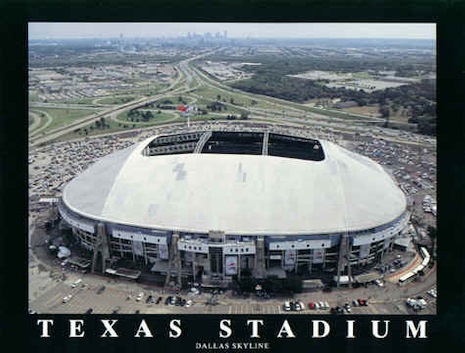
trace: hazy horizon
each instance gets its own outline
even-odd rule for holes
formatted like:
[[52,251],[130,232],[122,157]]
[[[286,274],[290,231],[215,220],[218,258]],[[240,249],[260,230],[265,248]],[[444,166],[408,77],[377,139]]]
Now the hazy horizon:
[[122,37],[129,38],[185,37],[189,32],[199,34],[211,33],[213,35],[219,32],[223,35],[227,33],[227,38],[241,38],[264,39],[280,38],[293,39],[415,39],[436,40],[436,23],[430,23],[160,23],[65,23],[29,22],[28,27],[29,40],[36,40],[53,39],[57,40],[72,39],[101,39]]

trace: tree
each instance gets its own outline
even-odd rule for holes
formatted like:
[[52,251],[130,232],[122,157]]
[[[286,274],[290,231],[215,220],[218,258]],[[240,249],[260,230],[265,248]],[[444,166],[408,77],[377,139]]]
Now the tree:
[[384,126],[387,127],[388,127],[390,114],[389,107],[385,106],[381,106],[379,110],[380,113],[382,118],[386,119]]

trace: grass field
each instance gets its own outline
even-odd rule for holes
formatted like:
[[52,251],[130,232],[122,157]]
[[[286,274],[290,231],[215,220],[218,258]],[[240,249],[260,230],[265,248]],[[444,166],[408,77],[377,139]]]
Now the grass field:
[[73,122],[78,119],[98,112],[96,110],[88,109],[72,109],[50,108],[40,108],[40,111],[44,112],[50,115],[52,119],[51,123],[43,132],[50,131],[59,127],[67,125]]
[[[179,100],[180,96],[184,102],[187,102],[185,104],[190,104],[194,102],[195,100],[194,98],[189,96],[185,94],[181,94],[177,96],[167,96],[160,99],[154,102],[154,105],[161,104],[172,105],[176,105],[183,104],[185,103],[180,102]],[[163,103],[166,101],[170,101],[173,103]]]
[[145,122],[140,119],[140,122],[128,120],[128,111],[124,112],[116,117],[117,123],[127,124],[132,126],[134,124],[138,127],[149,126],[164,123],[176,119],[179,115],[173,111],[174,113],[162,112],[158,115],[157,110],[152,110],[154,118],[150,119],[149,121]]
[[[379,117],[379,105],[378,104],[374,105],[357,107],[346,108],[340,110],[345,112],[350,113],[365,115],[368,117]],[[395,112],[391,109],[390,112],[390,121],[400,122],[403,123],[407,123],[410,116],[407,114],[402,115],[405,109],[400,109]]]
[[96,103],[101,104],[119,105],[130,102],[130,101],[135,100],[141,98],[140,96],[130,95],[120,95],[116,96],[117,95],[113,96],[105,97],[95,100]]

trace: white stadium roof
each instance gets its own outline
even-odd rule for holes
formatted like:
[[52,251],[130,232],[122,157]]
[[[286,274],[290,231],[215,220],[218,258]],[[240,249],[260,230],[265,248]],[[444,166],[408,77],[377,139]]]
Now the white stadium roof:
[[104,221],[135,226],[176,231],[205,233],[215,229],[228,234],[261,235],[320,234],[368,229],[393,221],[406,210],[406,197],[381,166],[371,160],[326,141],[320,141],[325,154],[324,161],[316,161],[260,155],[206,154],[181,154],[154,156],[143,156],[142,152],[152,138],[103,158],[70,182],[64,190],[63,201],[68,208],[82,216]]

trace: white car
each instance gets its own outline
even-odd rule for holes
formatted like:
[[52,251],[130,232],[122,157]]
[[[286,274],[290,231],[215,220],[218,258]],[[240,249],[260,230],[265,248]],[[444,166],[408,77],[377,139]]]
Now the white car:
[[82,281],[82,279],[79,279],[77,280],[73,283],[71,285],[72,288],[76,288]]
[[185,307],[189,307],[193,305],[195,303],[191,300],[188,300],[185,305]]
[[294,305],[295,311],[302,311],[304,308],[304,304],[301,302],[295,302]]
[[136,300],[137,301],[139,301],[137,302],[141,301],[144,295],[144,294],[145,293],[141,292],[137,295]]
[[291,302],[287,301],[283,304],[283,307],[284,311],[290,311],[291,309],[290,303]]
[[70,295],[68,295],[64,297],[63,297],[62,301],[63,303],[67,303],[72,297],[71,293]]
[[375,283],[376,285],[380,287],[383,287],[384,285],[384,284],[381,280],[377,279],[376,278]]

